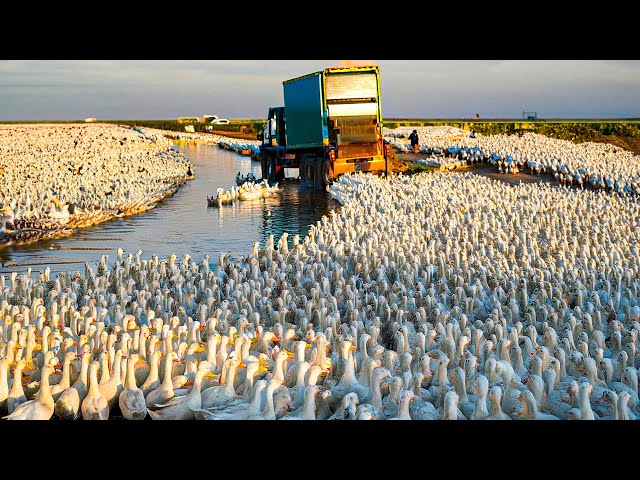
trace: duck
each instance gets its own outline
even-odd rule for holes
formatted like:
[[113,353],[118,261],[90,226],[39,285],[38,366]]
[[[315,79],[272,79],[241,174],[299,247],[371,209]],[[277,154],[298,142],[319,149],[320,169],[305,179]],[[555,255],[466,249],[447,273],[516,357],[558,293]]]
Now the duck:
[[514,419],[521,420],[559,420],[559,418],[553,415],[547,414],[539,411],[537,405],[535,398],[532,392],[528,390],[521,391],[518,398],[520,402],[520,408],[518,412],[514,413]]
[[245,420],[260,413],[261,399],[262,394],[267,386],[267,381],[263,379],[256,381],[253,392],[253,397],[250,401],[242,400],[218,407],[214,407],[209,409],[202,409],[194,410],[194,417],[198,420]]
[[249,416],[246,420],[276,420],[276,415],[274,407],[274,400],[273,398],[275,390],[279,388],[282,384],[281,381],[274,379],[270,379],[267,383],[266,389],[264,390],[265,394],[265,404],[263,409],[259,413]]
[[128,359],[124,387],[118,398],[118,404],[123,417],[128,420],[143,420],[147,415],[148,410],[145,402],[145,398],[141,389],[137,387],[135,372],[135,366],[139,359],[139,354],[131,354]]
[[83,420],[108,420],[109,416],[109,405],[107,400],[100,392],[98,385],[98,371],[100,367],[100,362],[97,360],[93,360],[89,366],[89,390],[80,407],[81,413]]
[[[344,396],[341,401],[339,407],[327,420],[340,420],[355,419],[355,414],[357,406],[359,402],[358,396],[353,391]],[[354,418],[348,418],[352,416]]]
[[412,420],[410,413],[410,403],[414,401],[415,397],[412,391],[408,390],[404,390],[400,393],[399,406],[397,413],[394,417],[389,418],[389,420]]
[[502,411],[501,402],[502,394],[502,390],[499,386],[495,386],[490,389],[489,394],[490,410],[488,416],[483,419],[486,420],[512,420],[507,414]]
[[12,413],[2,417],[3,419],[12,420],[50,420],[54,414],[55,403],[51,395],[49,383],[49,376],[54,370],[54,365],[48,364],[42,367],[42,373],[40,383],[40,387],[34,399],[26,401],[17,407]]
[[154,390],[159,387],[161,383],[159,377],[159,368],[161,361],[161,355],[162,355],[160,351],[154,351],[151,355],[149,360],[150,366],[149,374],[140,388],[145,396],[150,392]]
[[161,408],[157,410],[148,410],[149,416],[154,420],[190,420],[195,419],[194,412],[201,410],[202,406],[201,386],[203,379],[208,376],[210,377],[214,375],[210,370],[211,365],[206,360],[199,363],[194,379],[194,383],[190,391],[186,396],[178,397],[174,397]]
[[637,420],[638,416],[629,408],[629,404],[631,399],[631,396],[628,391],[624,390],[618,394],[618,400],[617,409],[620,420]]
[[473,395],[469,396],[465,388],[465,372],[461,367],[457,367],[451,371],[451,380],[458,395],[459,399],[459,408],[463,415],[468,419],[470,418],[475,408],[475,403],[476,397]]
[[64,390],[55,402],[55,409],[54,413],[61,419],[66,420],[74,420],[81,416],[80,407],[82,402],[85,398],[88,392],[88,369],[91,357],[89,344],[83,344],[87,347],[82,349],[81,358],[81,363],[80,372],[75,382],[68,388]]
[[315,412],[316,410],[316,399],[318,395],[320,387],[316,385],[309,385],[305,387],[304,396],[304,402],[302,406],[296,410],[284,415],[280,420],[316,420]]
[[71,366],[73,361],[77,358],[77,353],[70,351],[65,354],[62,372],[62,376],[60,381],[55,384],[51,384],[51,392],[55,402],[60,396],[66,389],[70,387]]
[[459,420],[460,418],[458,414],[459,411],[458,406],[458,402],[459,398],[454,390],[450,390],[444,395],[443,402],[443,406],[441,415],[440,420]]
[[579,393],[578,398],[579,404],[579,408],[571,408],[567,414],[567,419],[572,420],[595,420],[595,416],[590,404],[590,396],[594,387],[589,382],[583,381],[579,386]]
[[[206,409],[226,404],[234,400],[241,398],[236,392],[234,388],[234,384],[235,372],[239,364],[241,363],[239,359],[233,356],[224,363],[228,363],[228,369],[224,384],[212,386],[204,390],[201,395],[201,408]],[[279,380],[281,384],[284,379],[283,378]]]
[[120,394],[124,388],[124,386],[121,380],[121,368],[123,356],[123,351],[119,348],[113,355],[114,360],[111,375],[107,382],[99,385],[100,393],[107,399],[110,411],[112,411],[117,404]]
[[[10,414],[20,405],[26,402],[27,400],[22,383],[22,373],[27,360],[21,359],[16,362],[13,375],[13,381],[6,400],[7,413]],[[0,363],[0,369],[3,368],[1,361]]]
[[489,383],[487,377],[480,373],[476,378],[473,387],[473,391],[476,397],[476,400],[474,405],[474,409],[470,417],[467,417],[471,420],[485,420],[489,415],[489,410],[487,406],[487,398],[489,387]]
[[619,420],[618,408],[618,404],[619,398],[617,393],[612,390],[605,390],[602,397],[594,402],[597,405],[602,404],[606,404],[609,408],[610,414],[603,413],[599,416],[601,420]]
[[145,396],[145,403],[148,409],[152,409],[157,408],[156,405],[161,405],[165,404],[175,396],[174,384],[171,375],[173,364],[178,361],[177,353],[172,351],[166,354],[163,359],[164,363],[164,373],[162,383],[156,388],[147,392]]

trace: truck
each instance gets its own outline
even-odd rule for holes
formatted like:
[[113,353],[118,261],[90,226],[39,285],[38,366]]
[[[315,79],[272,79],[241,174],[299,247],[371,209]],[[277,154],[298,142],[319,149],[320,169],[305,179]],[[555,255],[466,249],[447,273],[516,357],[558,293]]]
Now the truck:
[[262,132],[258,133],[262,178],[274,183],[293,177],[299,178],[302,185],[317,190],[322,190],[341,174],[348,172],[369,172],[387,175],[388,147],[383,140],[383,128],[380,89],[380,71],[378,66],[368,66],[332,67],[283,81],[284,106],[270,107]]

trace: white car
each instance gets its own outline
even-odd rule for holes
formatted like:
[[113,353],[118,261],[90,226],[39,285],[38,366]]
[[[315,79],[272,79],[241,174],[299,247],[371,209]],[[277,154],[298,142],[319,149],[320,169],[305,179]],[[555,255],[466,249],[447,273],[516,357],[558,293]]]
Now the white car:
[[227,119],[223,118],[219,118],[214,120],[210,123],[215,124],[228,124],[231,122]]

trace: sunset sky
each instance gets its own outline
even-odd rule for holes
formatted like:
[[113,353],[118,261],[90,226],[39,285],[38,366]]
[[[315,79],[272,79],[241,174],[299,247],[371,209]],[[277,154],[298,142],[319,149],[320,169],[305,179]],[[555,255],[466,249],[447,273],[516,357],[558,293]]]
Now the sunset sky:
[[70,120],[94,117],[101,119],[167,119],[182,116],[213,114],[228,118],[265,118],[268,107],[283,105],[282,81],[329,67],[364,64],[380,65],[383,116],[389,118],[470,118],[477,114],[484,118],[521,118],[524,110],[537,112],[539,118],[640,118],[640,61],[636,60],[6,60],[0,62],[0,120]]

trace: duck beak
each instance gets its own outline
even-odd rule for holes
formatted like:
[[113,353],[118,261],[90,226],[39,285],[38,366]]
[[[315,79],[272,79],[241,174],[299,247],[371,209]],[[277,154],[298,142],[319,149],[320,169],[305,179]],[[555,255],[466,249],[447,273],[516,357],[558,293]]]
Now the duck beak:
[[204,377],[209,378],[216,378],[220,375],[219,374],[215,374],[212,372],[208,372],[204,374]]
[[238,364],[238,368],[242,368],[246,367],[246,363],[245,362],[241,362]]
[[206,350],[204,346],[199,345],[196,349],[196,353],[201,353],[205,351]]
[[37,344],[35,345],[33,350],[36,351],[40,351],[42,349],[42,345],[41,344]]
[[193,381],[189,380],[187,380],[184,385],[185,386],[187,387],[193,385],[194,383]]
[[257,373],[267,372],[268,370],[268,369],[261,365],[258,368]]
[[305,346],[305,350],[311,349],[313,346],[313,344],[309,343],[308,342]]

